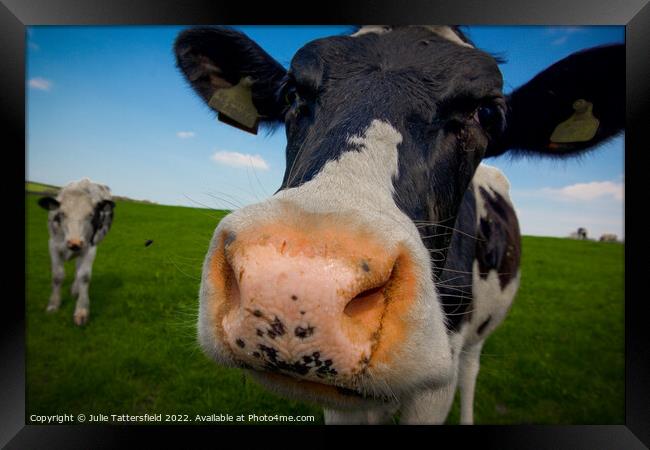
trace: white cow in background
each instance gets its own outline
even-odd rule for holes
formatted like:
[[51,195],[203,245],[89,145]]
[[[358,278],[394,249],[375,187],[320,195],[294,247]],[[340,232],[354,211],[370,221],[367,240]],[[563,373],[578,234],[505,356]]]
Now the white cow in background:
[[42,197],[38,202],[41,207],[48,210],[49,248],[52,270],[52,290],[46,312],[53,312],[59,309],[61,301],[60,289],[65,276],[64,262],[77,257],[75,278],[71,290],[72,295],[78,298],[73,317],[76,325],[84,325],[89,319],[89,303],[88,290],[93,262],[95,258],[97,246],[109,231],[113,218],[113,210],[116,204],[112,201],[109,187],[84,178],[78,181],[72,182],[63,187],[56,197]]

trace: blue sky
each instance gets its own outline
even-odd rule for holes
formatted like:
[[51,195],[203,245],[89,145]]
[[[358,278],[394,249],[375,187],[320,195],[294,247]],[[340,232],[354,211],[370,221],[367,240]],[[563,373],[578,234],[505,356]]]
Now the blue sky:
[[[263,132],[255,136],[218,122],[186,84],[174,65],[172,42],[182,27],[160,26],[132,27],[82,27],[37,26],[27,28],[27,180],[59,185],[85,176],[110,186],[114,194],[166,204],[230,209],[267,198],[279,187],[284,171],[285,134],[281,129],[269,136]],[[586,227],[593,237],[609,231],[623,237],[624,139],[622,135],[581,158],[561,161],[500,158],[485,161],[502,169],[509,178],[523,233],[532,235],[564,236],[581,226]],[[507,57],[507,63],[501,65],[506,93],[524,83],[544,68],[575,51],[604,43],[624,42],[624,27],[595,26],[585,27],[500,27],[480,26],[463,28],[478,47]],[[287,67],[295,51],[313,39],[350,31],[348,26],[244,26],[239,28],[255,40],[283,65]]]

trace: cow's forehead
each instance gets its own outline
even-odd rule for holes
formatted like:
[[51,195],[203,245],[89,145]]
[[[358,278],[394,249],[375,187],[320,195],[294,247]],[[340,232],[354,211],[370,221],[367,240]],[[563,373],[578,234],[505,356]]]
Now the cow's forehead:
[[[298,51],[291,62],[291,71],[300,82],[303,77],[311,78],[315,76],[322,82],[362,78],[377,72],[392,73],[407,72],[415,79],[420,79],[429,84],[431,80],[435,80],[434,84],[445,83],[446,80],[455,79],[463,83],[463,87],[469,90],[477,83],[482,90],[501,89],[502,79],[496,60],[486,52],[475,48],[451,27],[436,27],[415,26],[398,28],[380,27],[370,27],[366,32],[363,28],[351,36],[336,36],[318,39],[307,44]],[[312,80],[308,79],[308,84],[314,84]]]
[[87,213],[93,209],[92,201],[90,197],[81,192],[73,191],[63,191],[59,197],[60,205],[61,203],[60,209],[67,213]]

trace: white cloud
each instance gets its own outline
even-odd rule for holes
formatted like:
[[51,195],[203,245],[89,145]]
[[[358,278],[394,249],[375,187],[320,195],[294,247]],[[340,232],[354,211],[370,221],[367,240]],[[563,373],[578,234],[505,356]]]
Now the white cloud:
[[595,182],[573,184],[562,188],[543,188],[541,191],[563,200],[570,200],[589,201],[602,198],[612,198],[622,202],[624,194],[624,184],[610,181],[593,181]]
[[588,31],[588,29],[584,27],[567,27],[566,32],[571,34],[576,33],[584,33]]
[[566,26],[562,26],[558,27],[549,27],[546,29],[546,33],[552,35],[562,35],[567,34],[584,33],[588,31],[588,29],[584,27]]
[[583,27],[551,27],[546,30],[546,34],[553,36],[557,36],[555,39],[551,41],[551,45],[561,45],[567,42],[569,36],[578,33],[583,33],[587,32],[587,29]]
[[216,151],[210,158],[217,163],[233,167],[250,167],[262,170],[268,170],[269,167],[265,160],[259,155],[242,154],[238,152],[222,151]]
[[556,39],[551,42],[552,45],[560,45],[564,44],[567,40],[568,39],[568,35],[564,35]]
[[182,139],[193,138],[195,135],[195,133],[191,131],[180,131],[176,133],[177,137]]
[[523,234],[549,236],[567,236],[581,227],[587,228],[590,237],[596,238],[605,233],[616,233],[619,237],[624,237],[624,193],[625,185],[622,177],[615,177],[611,180],[571,184],[559,188],[515,189],[511,190],[511,196],[515,205],[521,228]]
[[50,90],[52,86],[52,82],[51,81],[44,78],[37,77],[29,80],[28,85],[29,83],[29,87],[40,90],[48,91]]

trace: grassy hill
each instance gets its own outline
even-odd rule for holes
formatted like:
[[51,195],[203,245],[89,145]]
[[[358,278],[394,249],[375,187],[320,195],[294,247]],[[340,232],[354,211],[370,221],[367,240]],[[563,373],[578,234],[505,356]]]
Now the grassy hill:
[[[55,196],[59,191],[62,187],[42,183],[29,181],[25,181],[25,189],[26,193],[30,194],[39,195],[50,195]],[[133,199],[126,197],[113,195],[113,200],[122,200],[138,202],[145,203],[156,203],[148,200],[139,200]]]
[[56,193],[61,188],[56,186],[35,182],[26,181],[25,186],[26,192],[33,193]]
[[[143,414],[188,414],[191,421],[198,414],[312,414],[322,424],[322,411],[316,406],[278,398],[245,377],[239,370],[219,368],[200,352],[194,340],[200,270],[212,232],[225,211],[144,204],[118,200],[113,228],[98,249],[90,289],[90,323],[82,329],[72,323],[74,302],[69,292],[73,274],[73,263],[68,263],[61,310],[51,316],[44,313],[50,290],[50,266],[47,245],[46,211],[36,206],[37,195],[26,195],[26,232],[27,414]],[[554,423],[559,424],[624,424],[624,344],[623,245],[553,238],[523,237],[522,287],[506,321],[485,344],[476,392],[475,421],[480,424]],[[447,422],[458,423],[457,400]],[[149,247],[143,245],[148,238],[154,241]]]

